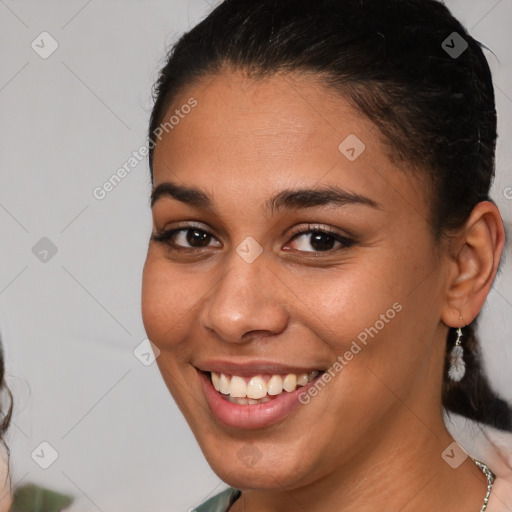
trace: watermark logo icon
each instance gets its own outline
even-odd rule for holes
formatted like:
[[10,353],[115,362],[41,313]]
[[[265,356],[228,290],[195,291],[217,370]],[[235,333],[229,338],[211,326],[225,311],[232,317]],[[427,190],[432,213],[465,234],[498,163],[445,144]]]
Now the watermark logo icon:
[[236,251],[242,259],[248,263],[252,263],[260,256],[263,251],[262,247],[258,243],[255,239],[251,237],[246,237],[243,241],[237,248]]
[[260,450],[255,446],[251,444],[246,444],[237,452],[237,456],[242,463],[248,467],[252,467],[262,458],[262,454]]
[[48,442],[44,441],[39,444],[31,453],[31,458],[43,469],[48,469],[57,459],[59,455],[56,449]]
[[448,54],[448,55],[454,59],[456,59],[468,48],[468,44],[466,40],[457,32],[453,32],[443,41],[441,46]]
[[454,469],[456,469],[468,458],[468,454],[458,443],[454,441],[443,451],[441,455],[443,459],[448,464]]
[[365,151],[366,147],[364,143],[354,134],[350,134],[342,141],[338,147],[339,151],[350,161],[354,161]]
[[32,252],[42,263],[46,263],[50,261],[54,257],[58,251],[57,247],[51,240],[46,237],[42,237],[32,248]]
[[160,354],[160,350],[150,340],[146,338],[134,349],[133,353],[136,358],[145,366],[149,366],[153,364]]
[[59,44],[48,32],[44,31],[34,39],[31,44],[31,48],[43,59],[47,59],[58,49]]

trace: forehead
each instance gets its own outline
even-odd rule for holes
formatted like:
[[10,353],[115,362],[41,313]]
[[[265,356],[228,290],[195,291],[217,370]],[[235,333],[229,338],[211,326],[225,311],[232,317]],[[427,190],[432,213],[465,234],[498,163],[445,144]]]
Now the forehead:
[[[411,177],[396,168],[387,155],[388,150],[377,127],[354,107],[340,94],[326,87],[311,75],[276,75],[259,79],[250,78],[239,72],[225,72],[218,75],[206,77],[183,90],[163,119],[181,114],[179,122],[163,134],[155,149],[154,158],[154,186],[169,180],[201,186],[221,198],[221,188],[225,195],[244,199],[269,197],[269,191],[276,192],[284,188],[329,184],[340,185],[353,192],[373,196],[375,201],[381,203],[381,199],[388,193],[390,203],[396,203],[397,193],[410,204],[420,204],[421,198],[413,197],[416,188]],[[179,110],[192,99],[198,104],[192,109]]]
[[327,88],[311,74],[300,75],[286,74],[274,75],[256,79],[248,77],[240,72],[224,72],[217,75],[205,77],[182,92],[164,117],[163,123],[181,110],[192,97],[197,101],[197,106],[171,130],[176,137],[166,137],[163,132],[164,144],[158,144],[155,154],[159,153],[167,141],[178,138],[180,143],[196,144],[216,140],[215,153],[219,154],[226,149],[231,154],[230,148],[236,143],[238,150],[259,152],[259,159],[277,157],[281,159],[287,156],[291,159],[305,153],[315,153],[321,140],[323,148],[330,146],[330,153],[337,155],[340,138],[350,129],[365,137],[379,134],[373,124],[351,106],[344,97]]

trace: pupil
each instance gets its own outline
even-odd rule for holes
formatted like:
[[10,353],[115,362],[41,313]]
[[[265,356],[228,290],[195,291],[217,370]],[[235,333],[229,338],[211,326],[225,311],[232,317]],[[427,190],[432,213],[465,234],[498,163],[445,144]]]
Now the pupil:
[[[199,246],[207,246],[208,244],[209,239],[209,235],[203,231],[190,229],[192,230],[188,230],[187,241],[188,243],[193,246],[197,241],[198,245]],[[206,242],[207,243],[202,243],[202,242]]]
[[[334,242],[333,238],[325,234],[321,233],[317,233],[316,235],[312,236],[312,240],[311,244],[315,251],[319,251],[332,249]],[[330,240],[325,244],[325,239]],[[323,237],[324,243],[321,242]]]

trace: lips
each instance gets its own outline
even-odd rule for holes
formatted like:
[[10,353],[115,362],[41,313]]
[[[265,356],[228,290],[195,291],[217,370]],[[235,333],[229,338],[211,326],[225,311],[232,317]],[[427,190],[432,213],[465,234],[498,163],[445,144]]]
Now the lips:
[[268,362],[236,363],[228,361],[209,361],[196,367],[209,407],[216,420],[225,426],[242,429],[258,429],[270,426],[284,420],[298,407],[302,405],[298,397],[320,378],[324,371],[307,367],[295,367]]

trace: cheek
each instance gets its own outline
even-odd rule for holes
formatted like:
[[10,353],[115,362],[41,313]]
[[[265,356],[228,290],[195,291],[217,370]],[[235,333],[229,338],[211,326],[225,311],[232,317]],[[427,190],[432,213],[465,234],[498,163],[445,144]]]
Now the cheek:
[[394,257],[387,257],[381,252],[380,257],[374,261],[358,256],[337,267],[326,268],[324,273],[317,269],[296,275],[284,274],[282,278],[283,288],[291,291],[287,294],[298,308],[296,315],[303,316],[302,321],[311,318],[311,329],[338,353],[349,349],[350,343],[358,337],[364,341],[368,329],[376,324],[379,331],[386,329],[393,322],[400,304],[407,286],[404,280],[404,267],[397,268],[393,263]]
[[202,295],[195,285],[197,278],[185,278],[182,272],[174,271],[166,260],[155,256],[150,249],[144,266],[142,282],[142,317],[144,326],[149,339],[161,350],[175,348],[185,336],[185,330],[190,322],[189,318],[193,313]]
[[317,273],[285,279],[285,285],[299,298],[300,310],[296,313],[315,335],[328,345],[335,360],[338,355],[343,359],[334,370],[336,374],[344,373],[343,384],[344,392],[340,394],[340,400],[350,399],[344,391],[356,391],[362,397],[361,385],[367,399],[372,398],[368,378],[372,382],[380,377],[393,386],[401,387],[413,371],[421,365],[430,344],[428,337],[418,333],[417,325],[431,325],[437,309],[435,296],[436,276],[429,269],[432,264],[425,259],[419,261],[410,254],[401,254],[381,251],[378,258],[356,260],[336,269],[332,268],[322,276]]

